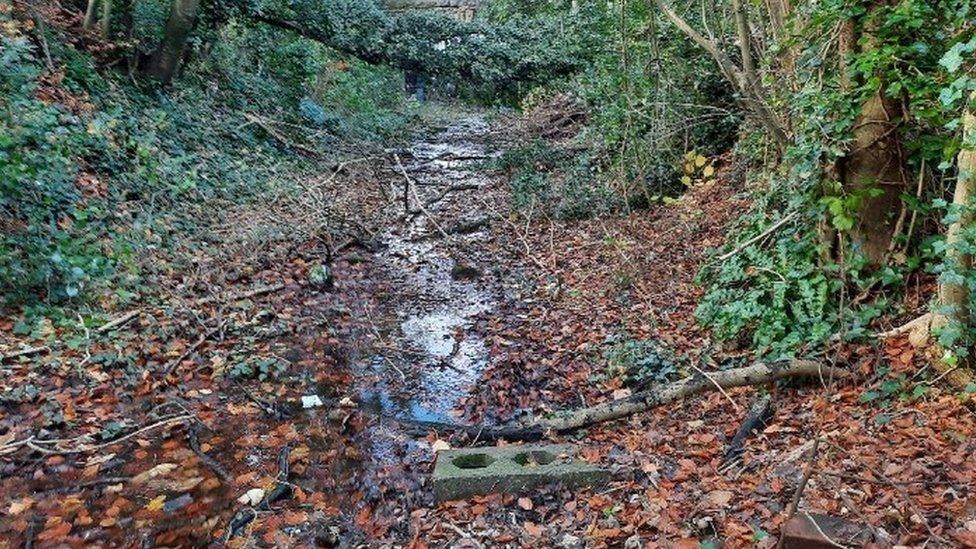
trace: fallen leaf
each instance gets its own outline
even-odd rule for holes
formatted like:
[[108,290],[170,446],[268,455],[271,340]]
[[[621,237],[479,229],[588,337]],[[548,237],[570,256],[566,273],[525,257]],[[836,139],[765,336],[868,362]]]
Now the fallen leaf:
[[26,497],[20,500],[13,501],[10,505],[8,512],[11,515],[16,515],[32,507],[34,503],[31,499]]
[[154,512],[162,510],[164,506],[166,499],[166,495],[159,495],[148,502],[145,507],[146,510]]
[[252,488],[238,498],[238,502],[245,505],[256,505],[265,497],[265,490],[258,488]]
[[445,450],[449,450],[451,447],[449,443],[443,440],[437,439],[431,446],[432,450],[436,453]]
[[708,493],[706,497],[708,503],[715,507],[724,507],[730,502],[734,495],[733,492],[726,490],[715,490]]
[[152,468],[137,475],[132,479],[132,483],[136,485],[144,484],[145,483],[152,479],[164,476],[168,474],[177,468],[177,464],[173,463],[161,463]]

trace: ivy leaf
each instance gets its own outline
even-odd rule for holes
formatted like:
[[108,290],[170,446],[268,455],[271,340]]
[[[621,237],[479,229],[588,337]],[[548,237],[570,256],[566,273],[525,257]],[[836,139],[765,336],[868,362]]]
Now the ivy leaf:
[[957,72],[964,62],[964,54],[970,53],[976,49],[976,37],[974,37],[968,42],[961,42],[956,44],[940,59],[939,63],[951,73]]

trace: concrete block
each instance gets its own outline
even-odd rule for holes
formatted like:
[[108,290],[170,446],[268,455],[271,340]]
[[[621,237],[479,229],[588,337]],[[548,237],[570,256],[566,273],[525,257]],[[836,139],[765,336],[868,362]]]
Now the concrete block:
[[839,544],[850,547],[862,547],[874,541],[874,536],[870,528],[838,517],[820,514],[800,512],[784,525],[782,534],[784,538],[783,549],[832,549]]
[[598,486],[606,485],[610,477],[609,471],[576,459],[579,450],[574,445],[524,445],[520,446],[477,448],[440,451],[437,456],[433,477],[435,497],[440,501],[460,499],[491,493],[519,494],[552,483],[561,483],[569,487]]

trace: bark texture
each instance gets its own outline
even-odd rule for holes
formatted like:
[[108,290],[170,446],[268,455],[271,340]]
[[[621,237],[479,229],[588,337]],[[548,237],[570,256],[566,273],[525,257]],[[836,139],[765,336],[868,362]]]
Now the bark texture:
[[173,0],[162,40],[152,55],[146,70],[147,74],[164,83],[170,82],[178,69],[185,50],[187,40],[195,25],[199,6],[199,0]]
[[826,367],[817,362],[801,360],[772,363],[757,363],[747,367],[708,373],[707,377],[701,373],[674,383],[657,385],[623,399],[611,401],[587,408],[557,413],[553,417],[542,419],[527,425],[506,425],[495,427],[462,427],[463,431],[481,440],[505,439],[510,440],[532,440],[540,438],[550,432],[569,432],[599,423],[623,418],[706,391],[764,384],[786,378],[813,377],[841,379],[850,375],[844,370]]
[[[908,180],[900,131],[903,115],[900,100],[887,96],[884,82],[874,95],[862,102],[853,130],[853,140],[847,153],[839,164],[839,178],[846,192],[860,196],[861,200],[857,212],[857,224],[850,235],[851,245],[856,253],[862,254],[875,264],[879,265],[884,263],[897,226],[896,221],[903,206],[900,198],[908,186]],[[851,89],[850,73],[848,65],[850,55],[854,53],[857,44],[861,44],[862,51],[869,52],[877,47],[871,22],[859,26],[853,22],[844,22],[839,32],[840,78],[841,90]],[[885,5],[885,0],[876,0],[872,3],[873,9]]]
[[900,107],[894,100],[882,96],[883,89],[878,94],[862,103],[855,127],[851,149],[841,164],[841,179],[847,192],[859,194],[862,198],[857,212],[858,222],[851,235],[851,243],[855,251],[864,255],[877,265],[883,263],[890,243],[895,236],[896,221],[902,204],[900,198],[907,187],[903,152],[901,148],[899,125],[901,120]]
[[[971,145],[976,142],[976,115],[968,108],[963,118],[964,134],[964,146],[958,155],[958,178],[954,192],[953,205],[967,209],[959,219],[948,227],[946,235],[946,263],[962,271],[967,271],[973,269],[973,257],[959,248],[964,243],[964,232],[976,222],[972,213],[968,210],[976,196],[976,152]],[[935,321],[944,323],[951,319],[967,325],[971,318],[969,289],[965,283],[942,283],[939,287],[939,303],[946,311],[947,318]],[[970,101],[976,101],[975,93]]]

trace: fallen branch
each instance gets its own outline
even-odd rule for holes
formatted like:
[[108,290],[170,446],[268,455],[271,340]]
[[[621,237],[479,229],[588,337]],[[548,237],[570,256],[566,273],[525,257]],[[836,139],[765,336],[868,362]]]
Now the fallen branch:
[[[411,193],[414,199],[417,203],[421,213],[430,221],[441,235],[449,242],[451,237],[444,230],[433,216],[426,208],[418,196],[414,187],[413,182],[397,154],[393,154],[398,168],[405,180],[406,186],[406,191]],[[408,215],[410,211],[408,195],[405,192],[405,202]]]
[[297,150],[307,156],[313,158],[320,158],[323,156],[320,153],[306,146],[295,142],[288,138],[281,132],[272,127],[273,121],[264,118],[250,113],[244,113],[244,117],[250,122],[260,127],[273,137],[286,146]]
[[762,426],[772,417],[773,413],[772,398],[767,394],[761,396],[754,401],[750,407],[748,414],[727,448],[723,456],[723,465],[734,462],[743,454],[745,441],[753,431]]
[[715,263],[718,263],[726,260],[736,255],[752,244],[761,240],[771,234],[794,217],[795,217],[797,212],[793,212],[772,225],[758,235],[741,244],[731,251],[716,258]]
[[163,377],[165,378],[170,376],[179,366],[183,361],[191,355],[208,340],[223,329],[225,323],[220,322],[216,327],[209,330],[200,336],[196,342],[188,348],[178,357],[172,361],[170,363],[163,371]]
[[[84,435],[69,439],[39,439],[33,436],[20,440],[10,442],[0,447],[0,455],[12,453],[22,447],[26,447],[46,455],[59,455],[89,453],[121,443],[131,438],[156,429],[196,419],[192,414],[187,414],[163,419],[113,440],[98,444],[85,444],[85,441],[90,440],[90,435]],[[65,447],[66,445],[75,447]]]
[[220,477],[226,484],[232,484],[234,479],[232,475],[215,459],[204,452],[201,448],[196,424],[191,423],[187,431],[187,437],[190,448],[196,454],[203,464],[204,464]]
[[50,348],[47,346],[41,346],[37,347],[31,347],[8,353],[0,356],[0,362],[7,361],[5,360],[20,357],[50,352]]
[[136,309],[125,314],[97,328],[95,333],[104,333],[123,325],[140,315],[141,311],[142,310]]
[[928,334],[932,321],[932,313],[927,313],[914,319],[903,325],[884,332],[877,333],[876,336],[879,339],[887,339],[896,337],[903,334],[911,332],[917,329],[922,329]]
[[780,379],[802,377],[823,377],[831,375],[835,378],[849,377],[848,371],[824,366],[817,362],[806,360],[790,360],[771,363],[757,363],[746,367],[708,373],[709,377],[697,374],[677,382],[652,386],[646,390],[635,393],[628,397],[577,410],[561,412],[547,418],[523,425],[479,426],[456,426],[445,431],[461,431],[471,436],[477,436],[481,440],[534,440],[553,432],[557,433],[573,431],[603,422],[619,419],[649,410],[658,406],[721,387],[725,389],[766,384]]

